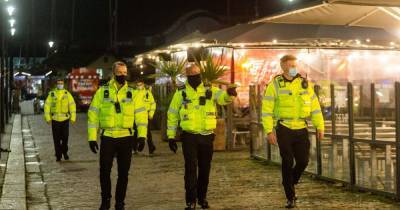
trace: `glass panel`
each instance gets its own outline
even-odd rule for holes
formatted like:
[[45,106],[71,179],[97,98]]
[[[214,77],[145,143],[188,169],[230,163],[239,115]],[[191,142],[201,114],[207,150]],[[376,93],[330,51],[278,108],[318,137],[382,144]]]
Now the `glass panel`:
[[266,159],[267,159],[266,140],[263,133],[263,129],[262,125],[253,124],[251,125],[252,133],[252,139],[253,155]]
[[376,94],[375,98],[376,104],[376,136],[377,140],[384,140],[395,141],[395,98],[394,83],[387,81],[383,81],[375,85],[375,94]]
[[321,143],[322,168],[322,175],[326,177],[344,181],[349,181],[349,144],[348,139],[336,138],[332,141],[331,138],[325,138]]
[[394,146],[388,145],[380,145],[374,146],[367,143],[355,143],[355,157],[356,179],[356,185],[363,187],[369,188],[382,191],[390,192],[394,193],[395,183],[395,156],[396,150]]
[[306,169],[306,171],[312,173],[316,174],[317,172],[317,151],[316,142],[316,138],[315,134],[309,133],[310,145],[310,150],[309,163]]

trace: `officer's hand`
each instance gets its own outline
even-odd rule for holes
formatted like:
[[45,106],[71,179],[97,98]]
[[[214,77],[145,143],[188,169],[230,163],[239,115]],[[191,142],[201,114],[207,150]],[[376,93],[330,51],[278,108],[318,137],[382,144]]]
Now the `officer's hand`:
[[274,132],[269,132],[267,137],[270,144],[275,145],[277,144],[277,141],[276,136]]
[[99,149],[98,146],[97,141],[89,141],[89,145],[92,152],[96,154],[98,149]]
[[236,97],[237,95],[236,87],[229,87],[227,90],[227,94],[230,96],[232,96]]
[[71,124],[75,124],[76,121],[72,121],[71,119]]
[[178,148],[177,144],[176,143],[175,139],[168,139],[169,146],[171,151],[175,153],[177,152]]
[[51,120],[47,121],[47,124],[50,125],[51,125]]
[[324,138],[324,131],[318,131],[318,139],[321,140]]
[[143,150],[145,146],[145,138],[143,137],[139,137],[138,140],[138,148],[137,148],[139,152],[143,151]]

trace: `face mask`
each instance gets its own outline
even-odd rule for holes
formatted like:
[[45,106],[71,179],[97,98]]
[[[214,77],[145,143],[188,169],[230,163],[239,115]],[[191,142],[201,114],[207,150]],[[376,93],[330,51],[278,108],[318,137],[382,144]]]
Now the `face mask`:
[[126,80],[126,76],[124,75],[117,75],[119,76],[115,76],[115,79],[119,84],[124,85]]
[[187,78],[188,82],[191,87],[196,88],[200,85],[202,81],[201,78],[200,74],[195,74],[197,75],[193,75],[187,76]]
[[290,68],[288,73],[291,77],[295,77],[298,73],[296,68]]
[[58,90],[60,90],[64,88],[64,85],[62,84],[57,84],[57,86],[56,86]]

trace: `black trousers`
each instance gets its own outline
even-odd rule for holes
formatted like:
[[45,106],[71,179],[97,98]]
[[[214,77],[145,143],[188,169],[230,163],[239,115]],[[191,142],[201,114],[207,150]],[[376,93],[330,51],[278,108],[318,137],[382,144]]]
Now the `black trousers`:
[[[150,153],[155,147],[154,143],[152,139],[151,128],[151,124],[149,121],[148,125],[147,134],[147,141],[148,147]],[[138,132],[136,124],[134,126],[134,132],[135,130],[133,137],[133,150],[136,151],[137,151],[138,145]]]
[[114,138],[103,136],[101,137],[100,156],[100,175],[101,191],[101,195],[103,199],[107,199],[111,198],[111,181],[110,176],[114,157],[118,158],[117,159],[118,171],[118,176],[115,197],[116,203],[120,205],[124,203],[128,181],[128,176],[131,162],[132,152],[132,142],[131,137]]
[[208,135],[193,134],[186,132],[181,133],[182,147],[185,163],[185,175],[184,175],[186,195],[186,203],[193,203],[197,200],[202,201],[206,199],[207,191],[208,187],[211,164],[213,153],[213,143],[215,135],[214,134]]
[[[306,128],[303,129],[293,130],[279,124],[276,131],[277,135],[277,139],[279,147],[282,160],[282,183],[284,187],[285,193],[288,200],[292,200],[295,195],[295,186],[298,182],[302,174],[307,166],[309,161],[309,157],[310,143],[308,136],[308,132]],[[296,165],[293,167],[295,161]]]
[[52,128],[52,132],[56,158],[61,158],[62,154],[66,155],[68,151],[68,147],[69,127],[69,120],[62,121],[60,122],[52,120],[51,122]]

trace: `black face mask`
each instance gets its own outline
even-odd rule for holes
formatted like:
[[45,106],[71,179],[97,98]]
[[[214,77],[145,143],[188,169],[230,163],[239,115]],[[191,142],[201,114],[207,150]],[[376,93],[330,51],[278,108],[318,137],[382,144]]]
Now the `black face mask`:
[[126,76],[124,75],[117,75],[119,76],[115,76],[115,79],[119,84],[124,85],[126,80]]
[[202,81],[201,78],[200,74],[195,74],[197,75],[193,75],[187,76],[187,79],[190,86],[195,89],[200,85]]

